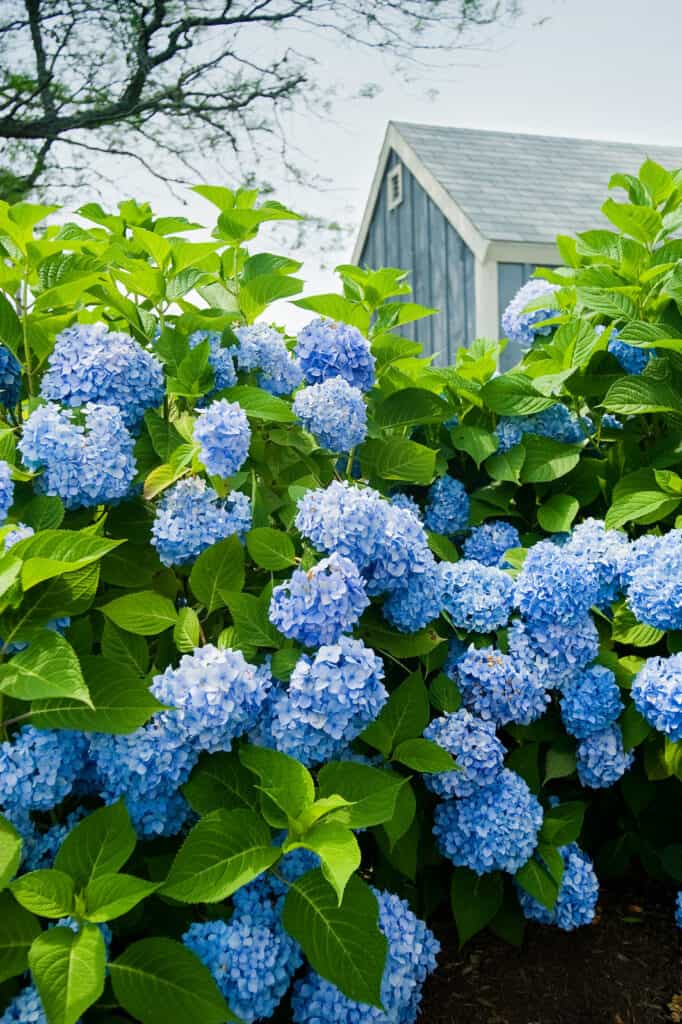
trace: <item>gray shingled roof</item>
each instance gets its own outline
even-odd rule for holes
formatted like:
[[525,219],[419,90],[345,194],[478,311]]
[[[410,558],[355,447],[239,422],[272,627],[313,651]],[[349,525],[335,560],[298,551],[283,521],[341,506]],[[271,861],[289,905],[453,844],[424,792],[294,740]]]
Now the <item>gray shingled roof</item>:
[[[614,172],[636,172],[647,156],[669,169],[682,168],[682,147],[667,147],[466,129],[394,122],[395,127],[417,154],[423,163],[487,239],[498,241],[553,242],[558,233],[572,234],[607,224],[599,210],[607,194],[609,179]],[[615,193],[614,198],[620,199],[624,194]]]

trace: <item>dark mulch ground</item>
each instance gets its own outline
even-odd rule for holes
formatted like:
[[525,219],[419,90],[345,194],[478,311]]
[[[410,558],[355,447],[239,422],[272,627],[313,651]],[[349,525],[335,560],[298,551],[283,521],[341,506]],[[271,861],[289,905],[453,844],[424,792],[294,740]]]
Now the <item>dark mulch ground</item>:
[[439,969],[426,986],[420,1024],[665,1024],[682,1023],[682,942],[672,918],[672,894],[651,890],[642,893],[604,897],[596,924],[568,934],[534,925],[528,927],[523,948],[517,949],[487,933],[474,939],[460,954],[454,932],[439,935],[443,946]]

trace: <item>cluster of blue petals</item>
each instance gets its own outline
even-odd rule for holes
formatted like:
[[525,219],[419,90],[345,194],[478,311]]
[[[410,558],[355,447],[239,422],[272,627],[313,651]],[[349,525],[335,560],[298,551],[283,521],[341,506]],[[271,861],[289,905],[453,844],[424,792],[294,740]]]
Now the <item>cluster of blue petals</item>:
[[199,457],[207,472],[212,476],[226,478],[231,476],[239,470],[248,457],[251,435],[251,429],[245,412],[239,404],[222,399],[214,402],[199,413],[193,429],[194,440],[200,445]]
[[0,460],[0,523],[4,523],[8,515],[14,500],[14,484],[10,465],[4,460]]
[[11,350],[5,344],[0,344],[0,405],[7,409],[13,409],[18,404],[21,394],[21,365]]
[[613,724],[600,732],[592,734],[578,744],[577,753],[577,767],[579,780],[583,786],[596,789],[608,788],[620,779],[631,766],[634,760],[633,752],[624,750],[622,733],[618,724]]
[[238,382],[233,359],[235,349],[223,346],[220,333],[203,330],[198,330],[189,336],[188,343],[190,349],[194,349],[204,341],[208,341],[209,347],[209,365],[214,375],[214,385],[212,393],[231,387]]
[[675,923],[678,928],[682,929],[682,889],[677,895],[676,899],[675,908]]
[[555,404],[539,413],[528,416],[504,416],[499,419],[495,433],[498,440],[498,452],[503,453],[514,447],[522,441],[524,434],[534,434],[568,444],[579,444],[593,431],[592,421],[587,417],[579,417],[560,402]]
[[674,742],[682,741],[682,653],[677,653],[669,657],[654,657],[647,660],[634,679],[631,691],[632,698],[637,708],[650,725],[667,736]]
[[369,604],[363,579],[353,561],[340,555],[333,554],[308,570],[297,569],[288,580],[274,588],[269,609],[270,621],[286,636],[297,640],[309,647],[336,643],[342,633],[351,631]]
[[465,559],[457,562],[445,562],[440,565],[443,588],[443,606],[448,613],[455,627],[481,633],[490,632],[507,624],[512,611],[514,596],[514,582],[509,574],[498,568],[485,565],[477,561]]
[[302,389],[297,393],[293,405],[293,411],[307,431],[313,435],[321,447],[333,452],[348,452],[364,441],[367,429],[367,411],[362,392],[341,377],[334,377]]
[[427,528],[434,532],[446,535],[452,535],[464,530],[468,527],[470,502],[469,497],[463,484],[458,480],[448,475],[439,478],[429,489],[424,521]]
[[152,542],[163,564],[168,566],[188,564],[198,557],[200,553],[218,541],[235,534],[242,539],[251,527],[252,516],[250,500],[242,492],[232,491],[224,500],[201,478],[189,477],[180,480],[165,492],[157,507],[152,528]]
[[428,788],[441,797],[446,798],[469,796],[477,787],[491,785],[502,771],[506,749],[496,736],[494,723],[477,718],[464,709],[456,711],[434,719],[424,731],[424,737],[438,744],[455,758],[459,770],[423,776]]
[[279,396],[289,394],[303,383],[303,372],[299,361],[292,356],[281,333],[263,323],[235,328],[234,332],[239,342],[235,352],[239,370],[248,372],[259,371],[257,381],[260,387],[272,394]]
[[530,548],[516,582],[515,605],[527,620],[535,622],[558,623],[567,626],[583,621],[589,610],[598,601],[600,581],[597,569],[578,554],[560,547],[550,541],[541,541]]
[[48,1024],[48,1020],[37,990],[32,984],[24,988],[12,999],[0,1020],[0,1024]]
[[85,734],[63,730],[40,730],[26,724],[12,738],[0,744],[0,805],[10,817],[30,810],[47,811],[59,804],[72,790],[86,758],[88,742]]
[[61,332],[48,359],[48,367],[41,382],[40,395],[47,400],[72,407],[78,407],[91,403],[117,407],[126,426],[133,431],[138,427],[146,410],[161,405],[165,390],[163,369],[159,360],[127,334],[109,331],[105,323],[77,324]]
[[440,567],[433,558],[431,563],[424,566],[423,571],[408,573],[406,584],[392,591],[385,600],[382,611],[388,622],[401,632],[410,633],[423,628],[439,616],[443,607],[443,579]]
[[644,537],[632,545],[634,549],[625,563],[624,573],[627,579],[627,601],[638,621],[662,630],[682,630],[682,530],[676,529],[659,538],[650,536],[644,545]]
[[[553,329],[551,325],[539,326],[543,321],[553,318],[558,312],[551,302],[551,297],[557,289],[556,285],[541,279],[531,279],[520,288],[504,310],[501,320],[503,334],[510,340],[518,342],[524,349],[530,347],[537,335],[549,335]],[[530,305],[536,307],[543,298],[548,300],[545,305],[538,308],[526,308]]]
[[[627,343],[619,338],[619,333],[617,329],[613,329],[608,342],[608,350],[619,363],[624,371],[631,375],[640,375],[646,368],[651,358],[656,354],[654,349],[642,348]],[[598,325],[595,330],[600,336],[606,328],[602,325]]]
[[375,381],[375,361],[368,341],[355,326],[323,318],[317,318],[312,321],[298,334],[295,354],[300,362],[306,381],[310,384],[319,383],[332,377],[341,376],[350,384],[363,392],[370,390]]
[[458,661],[453,676],[459,687],[464,705],[467,709],[481,718],[501,726],[510,722],[526,725],[540,717],[544,712],[550,699],[543,679],[537,675],[532,666],[517,664],[511,656],[489,647],[478,649],[471,645],[465,655]]
[[628,538],[622,531],[606,529],[604,522],[593,518],[588,518],[574,528],[569,539],[563,548],[563,552],[574,556],[585,563],[592,573],[596,571],[598,587],[595,604],[601,608],[608,606],[620,595],[623,566],[628,558],[629,548]]
[[464,543],[463,551],[466,559],[476,561],[490,567],[501,567],[506,564],[504,557],[507,551],[521,546],[521,540],[517,529],[511,524],[501,520],[489,522],[473,528]]
[[568,733],[578,739],[582,740],[596,733],[602,732],[616,721],[623,709],[619,688],[614,675],[607,667],[596,665],[577,673],[565,684],[560,702],[562,719]]
[[456,800],[448,800],[441,803],[435,809],[434,833],[441,851],[456,866],[467,867],[480,875],[495,871],[504,871],[514,874],[530,857],[537,845],[539,832],[543,819],[542,807],[521,777],[505,768],[491,785],[476,788],[469,796]]
[[128,495],[136,472],[133,437],[126,428],[122,414],[116,406],[86,403],[80,410],[63,409],[52,402],[36,408],[24,425],[23,435],[18,446],[26,466],[33,472],[43,471],[35,483],[36,492],[60,497],[68,510],[108,503],[117,503]]
[[547,909],[524,890],[517,886],[519,901],[525,917],[546,924],[551,924],[566,932],[591,923],[594,918],[599,894],[599,883],[591,860],[576,844],[572,843],[559,849],[564,863],[564,871],[556,902],[551,911]]
[[593,620],[588,613],[583,618],[568,626],[555,622],[514,620],[507,634],[509,652],[517,662],[533,667],[537,675],[544,680],[547,687],[559,687],[566,681],[571,679],[575,673],[595,660],[599,651],[599,636]]

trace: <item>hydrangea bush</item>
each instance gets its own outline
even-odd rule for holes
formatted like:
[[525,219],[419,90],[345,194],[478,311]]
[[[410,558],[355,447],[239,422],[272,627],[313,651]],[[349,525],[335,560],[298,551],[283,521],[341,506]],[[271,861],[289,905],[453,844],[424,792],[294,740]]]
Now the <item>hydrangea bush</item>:
[[[219,214],[212,233],[129,200],[112,215],[93,203],[51,224],[52,207],[0,204],[0,638],[0,1022],[200,1024],[274,1019],[302,1024],[412,1024],[439,950],[432,925],[453,914],[462,943],[485,926],[518,943],[526,920],[570,930],[593,920],[601,881],[639,866],[658,879],[682,883],[682,591],[680,587],[682,476],[682,244],[682,175],[646,162],[638,178],[616,175],[629,200],[604,204],[614,228],[558,240],[565,267],[541,273],[505,312],[504,330],[527,349],[520,366],[496,375],[501,343],[477,340],[450,367],[436,370],[401,329],[431,312],[411,302],[403,272],[340,266],[342,294],[303,297],[298,262],[257,249],[259,225],[296,216],[250,191],[198,187]],[[270,322],[269,304],[288,297],[310,316],[297,338]]]

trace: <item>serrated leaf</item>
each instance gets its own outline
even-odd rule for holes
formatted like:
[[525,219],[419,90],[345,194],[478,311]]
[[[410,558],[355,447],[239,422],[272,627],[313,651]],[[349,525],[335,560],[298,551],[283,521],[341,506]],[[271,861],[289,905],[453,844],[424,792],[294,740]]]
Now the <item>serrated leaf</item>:
[[247,549],[253,561],[262,568],[274,571],[290,567],[296,563],[295,549],[293,542],[287,533],[267,527],[259,527],[249,531],[246,538]]
[[540,526],[549,533],[558,533],[569,532],[580,507],[579,501],[570,494],[553,494],[538,509],[537,516]]
[[69,915],[73,909],[74,895],[74,882],[66,873],[53,869],[41,869],[19,876],[9,886],[16,900],[26,909],[40,916],[50,918],[59,918]]
[[564,476],[577,466],[580,459],[581,447],[574,445],[564,444],[552,439],[527,433],[524,437],[525,458],[521,472],[521,481],[525,483],[532,483],[549,482]]
[[323,798],[337,793],[349,801],[350,806],[343,808],[337,816],[352,828],[366,828],[382,824],[390,820],[394,814],[398,795],[407,782],[406,778],[385,770],[354,762],[335,761],[327,763],[320,771],[318,776],[319,794]]
[[392,759],[416,771],[423,773],[438,773],[456,770],[457,767],[453,756],[437,744],[427,739],[419,738],[405,740],[398,745],[393,752]]
[[135,849],[136,837],[124,802],[120,800],[115,803],[92,812],[72,829],[62,843],[54,861],[54,868],[71,877],[78,888],[85,888],[92,879],[119,871],[129,859]]
[[0,983],[27,970],[28,964],[28,951],[33,941],[41,932],[40,924],[35,916],[19,905],[9,892],[0,892]]
[[0,666],[0,693],[25,701],[48,698],[67,698],[92,707],[92,702],[77,655],[69,643],[56,632],[46,630],[36,634],[26,649],[18,653],[8,662]]
[[242,546],[237,536],[233,535],[214,544],[199,555],[190,573],[190,585],[195,595],[206,607],[209,613],[226,605],[223,594],[241,591],[244,585],[244,555]]
[[428,694],[421,673],[416,671],[406,679],[390,696],[388,701],[376,719],[360,734],[363,741],[374,747],[387,757],[402,741],[421,736],[429,721],[429,703]]
[[286,843],[286,850],[295,849],[300,847],[312,850],[320,857],[322,873],[335,890],[340,907],[346,886],[353,873],[360,867],[361,853],[356,839],[350,828],[336,821],[320,821],[305,833],[299,841]]
[[154,636],[176,625],[178,614],[172,601],[154,591],[142,591],[117,598],[100,608],[103,614],[122,629],[135,634],[146,636]]
[[205,815],[215,810],[222,809],[226,810],[245,809],[257,810],[259,801],[255,787],[256,781],[254,775],[242,765],[236,751],[203,754],[188,781],[183,788],[183,792],[191,807],[199,814]]
[[242,764],[250,771],[258,777],[260,790],[265,794],[291,819],[297,819],[314,801],[315,789],[312,777],[304,766],[289,756],[266,748],[248,745],[240,747],[239,756]]
[[4,816],[0,813],[0,889],[4,888],[13,877],[17,870],[21,861],[22,840],[20,835],[14,827]]
[[504,888],[501,874],[497,872],[480,876],[466,868],[460,867],[454,869],[451,880],[450,901],[458,932],[460,948],[471,938],[489,924],[498,913],[503,903]]
[[84,918],[93,923],[100,923],[113,920],[127,913],[141,902],[160,888],[161,884],[142,879],[126,874],[117,873],[98,875],[89,882],[85,891],[85,905]]
[[92,925],[84,925],[76,935],[69,927],[58,927],[42,933],[34,942],[29,953],[29,966],[50,1024],[76,1024],[83,1014],[101,995],[104,989],[106,956],[104,940],[99,928]]

